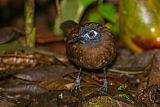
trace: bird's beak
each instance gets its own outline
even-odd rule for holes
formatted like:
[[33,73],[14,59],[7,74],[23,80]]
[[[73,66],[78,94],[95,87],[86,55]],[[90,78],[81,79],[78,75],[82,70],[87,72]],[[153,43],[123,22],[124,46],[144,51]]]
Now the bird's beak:
[[69,44],[81,41],[83,38],[84,37],[79,36],[75,36],[75,37],[69,40],[68,41],[67,43]]

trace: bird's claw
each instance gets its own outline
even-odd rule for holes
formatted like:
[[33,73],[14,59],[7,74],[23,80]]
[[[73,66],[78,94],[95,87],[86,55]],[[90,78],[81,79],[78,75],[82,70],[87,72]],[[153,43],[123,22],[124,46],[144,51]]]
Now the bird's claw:
[[107,95],[108,87],[108,81],[106,80],[105,79],[103,85],[98,91],[103,95]]
[[81,79],[80,76],[77,76],[75,85],[74,89],[75,93],[78,93],[80,90],[80,83]]

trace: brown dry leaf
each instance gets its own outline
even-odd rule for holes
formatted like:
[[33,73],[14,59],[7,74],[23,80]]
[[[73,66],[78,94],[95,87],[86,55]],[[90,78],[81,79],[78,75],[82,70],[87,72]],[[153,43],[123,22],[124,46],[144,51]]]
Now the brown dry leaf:
[[0,30],[0,32],[1,36],[0,34],[0,44],[2,44],[10,42],[17,39],[21,36],[24,36],[24,33],[21,31],[15,28],[9,27],[7,27]]
[[[75,80],[77,76],[77,73],[69,73],[71,74],[67,74],[65,77],[55,78],[49,79],[45,81],[41,81],[43,82],[39,83],[39,86],[43,87],[48,90],[65,90],[63,89],[68,90],[74,90],[75,86]],[[98,90],[98,86],[102,86],[101,85],[91,78],[89,77],[91,77],[90,74],[84,73],[83,74],[81,77],[81,93],[84,95],[81,95],[85,97],[90,95],[91,94],[92,94]]]
[[145,106],[146,107],[159,107],[160,105],[160,85],[154,85],[150,86],[147,88],[137,93],[137,99],[138,101],[143,103]]
[[0,71],[16,69],[20,69],[28,67],[34,67],[38,65],[51,64],[56,63],[56,59],[52,57],[45,56],[40,54],[37,54],[29,52],[22,52],[16,51],[18,52],[9,53],[3,54],[5,55],[0,55]]
[[145,69],[145,73],[144,71],[143,75],[140,76],[140,83],[138,87],[139,90],[143,90],[143,89],[148,87],[149,86],[156,84],[160,84],[160,78],[159,80],[160,76],[160,65],[159,67],[160,63],[160,50],[155,50],[155,52],[153,56],[153,57],[149,63],[149,64]]
[[154,55],[153,62],[151,68],[151,70],[149,76],[148,84],[149,86],[155,84],[159,84],[160,86],[160,51],[156,51],[158,52]]
[[148,67],[152,62],[152,60],[155,54],[159,51],[160,51],[160,50],[156,50],[148,51],[141,53],[132,54],[126,50],[123,50],[119,51],[117,58],[112,68],[118,69],[119,70],[123,70],[124,74],[126,72],[124,71],[129,72],[140,71],[144,71],[146,67]]
[[0,101],[0,107],[15,107],[15,104],[8,101],[2,101],[4,100]]
[[78,70],[71,66],[57,65],[45,65],[41,66],[38,66],[33,68],[29,68],[21,70],[17,70],[16,72],[19,72],[15,75],[13,75],[17,78],[28,81],[37,82],[47,81],[50,80],[60,78],[68,74],[75,72],[79,71]]
[[58,78],[56,79],[51,79],[44,81],[40,83],[39,82],[39,86],[43,87],[48,90],[69,90],[73,89],[73,88],[75,84],[73,81],[70,81],[63,78]]
[[[72,73],[65,74],[67,75],[64,77],[60,77],[49,79],[45,81],[43,81],[39,84],[40,86],[45,88],[49,90],[65,90],[63,89],[69,90],[73,90],[75,86],[75,80],[77,76],[77,72],[76,75],[74,72]],[[82,90],[86,88],[95,87],[97,87],[98,83],[91,78],[88,77],[89,74],[84,73],[81,77],[81,88]]]
[[81,88],[81,91],[80,92],[82,96],[82,98],[87,99],[98,94],[99,96],[100,92],[98,92],[99,87],[93,86],[87,86],[89,87],[85,87]]
[[1,90],[1,92],[9,93],[16,94],[28,94],[35,95],[47,92],[47,90],[43,88],[36,85],[28,84],[20,84],[16,85],[11,85],[7,87],[3,88],[0,88]]
[[[94,97],[84,102],[83,103],[83,107],[134,107],[136,106],[132,105],[119,101],[114,99],[109,96],[97,96],[99,97]],[[138,107],[137,105],[136,107]]]
[[37,38],[36,40],[38,42],[36,43],[43,44],[54,42],[64,42],[64,37],[63,36],[55,35],[51,33],[52,34],[45,34],[45,36],[42,36],[42,35],[38,37]]
[[35,46],[38,48],[44,49],[52,52],[57,52],[58,53],[65,54],[66,52],[64,38],[63,36],[54,35],[53,33],[48,33],[50,34],[46,33],[44,34],[39,34],[42,36],[37,37],[37,40],[36,40],[38,44]]
[[47,90],[35,84],[28,81],[24,81],[13,77],[9,77],[11,78],[7,78],[3,80],[1,80],[0,85],[0,97],[1,95],[1,94],[6,93],[21,94],[29,94],[33,95],[43,93],[47,91]]
[[62,91],[57,91],[53,90],[55,91],[50,91],[36,95],[26,94],[28,95],[24,94],[13,94],[3,93],[0,95],[4,98],[1,98],[0,105],[4,105],[0,107],[67,107],[65,106],[70,107],[77,107],[80,101],[79,100],[79,99],[72,94],[71,91],[64,90]]

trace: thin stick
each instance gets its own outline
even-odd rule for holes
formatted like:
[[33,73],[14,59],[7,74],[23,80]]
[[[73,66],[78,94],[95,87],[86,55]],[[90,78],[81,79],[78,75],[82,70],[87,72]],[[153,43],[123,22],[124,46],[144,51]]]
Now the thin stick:
[[109,72],[122,73],[122,74],[131,75],[137,74],[141,74],[145,71],[126,71],[115,69],[108,69]]
[[36,29],[34,27],[34,12],[35,4],[35,0],[26,0],[25,5],[25,26],[26,40],[26,45],[29,47],[34,47],[35,45],[36,31]]
[[59,0],[56,0],[56,6],[57,14],[60,18],[61,17],[61,13],[60,4]]

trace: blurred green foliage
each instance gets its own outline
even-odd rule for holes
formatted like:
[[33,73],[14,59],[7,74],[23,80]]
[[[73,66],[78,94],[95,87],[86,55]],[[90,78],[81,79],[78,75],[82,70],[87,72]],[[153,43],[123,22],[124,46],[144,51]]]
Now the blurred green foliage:
[[103,18],[97,11],[93,12],[92,13],[88,15],[88,21],[91,22],[101,22]]
[[88,14],[87,21],[90,22],[96,22],[100,23],[105,21],[102,20],[106,20],[106,23],[101,23],[104,24],[114,33],[117,34],[119,33],[119,27],[117,19],[116,21],[117,13],[116,8],[114,4],[110,3],[103,3],[103,0],[62,0],[60,3],[60,13],[57,17],[55,21],[54,30],[55,33],[60,34],[62,33],[60,29],[59,28],[60,24],[64,21],[68,20],[72,20],[78,23],[79,23],[83,15],[85,16],[84,12],[88,9],[88,7],[95,3],[99,5],[96,5],[96,7],[92,7],[90,8],[95,8],[94,11],[90,12],[85,12]]
[[121,39],[124,41],[125,45],[133,51],[136,52],[142,52],[146,50],[150,50],[152,49],[159,48],[160,46],[160,40],[159,42],[160,34],[160,12],[159,14],[160,1],[158,0],[121,0],[119,5],[120,27],[121,30],[120,35]]
[[95,8],[98,9],[94,11],[89,14],[88,21],[91,22],[97,22],[101,23],[102,20],[106,20],[106,21],[105,25],[115,34],[119,34],[119,26],[117,18],[116,20],[117,14],[117,13],[115,5],[111,3],[101,3]]
[[116,23],[116,10],[114,5],[110,3],[103,3],[105,4],[101,4],[98,6],[98,10],[101,15],[109,21],[113,23]]
[[124,91],[126,87],[123,85],[120,86],[116,89],[119,91]]
[[130,98],[132,97],[124,93],[121,94],[118,94],[117,96],[126,100],[132,104],[134,104],[134,101]]
[[[116,8],[113,4],[109,3],[103,2],[105,0],[54,0],[56,1],[57,15],[56,19],[54,19],[54,23],[53,30],[54,33],[60,35],[62,34],[62,32],[60,28],[60,24],[65,21],[68,20],[72,20],[78,23],[82,20],[82,16],[86,16],[87,14],[87,18],[85,21],[87,20],[89,22],[98,22],[105,25],[106,26],[114,33],[117,34],[119,33],[119,26],[116,17],[117,17],[117,13]],[[25,27],[26,39],[26,43],[24,43],[24,46],[31,47],[31,48],[35,46],[36,30],[34,22],[35,17],[35,9],[34,11],[35,5],[35,0],[27,0],[25,3]],[[88,7],[92,8],[95,10],[91,12],[84,12],[87,11]],[[3,47],[2,45],[2,49],[6,47],[8,47],[4,45]],[[96,6],[94,6],[91,4],[96,4]],[[16,44],[15,48],[17,46]]]
[[81,0],[82,4],[84,7],[85,8],[86,8],[91,4],[97,0]]
[[58,12],[56,12],[60,14],[57,15],[57,19],[56,17],[54,27],[53,29],[54,33],[59,34],[63,33],[62,32],[59,27],[60,27],[60,24],[65,21],[68,20],[72,20],[78,23],[79,23],[83,15],[85,10],[91,3],[95,2],[95,0],[61,0],[60,4],[56,5],[58,6],[57,9]]

